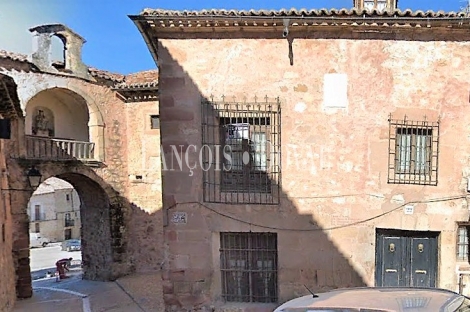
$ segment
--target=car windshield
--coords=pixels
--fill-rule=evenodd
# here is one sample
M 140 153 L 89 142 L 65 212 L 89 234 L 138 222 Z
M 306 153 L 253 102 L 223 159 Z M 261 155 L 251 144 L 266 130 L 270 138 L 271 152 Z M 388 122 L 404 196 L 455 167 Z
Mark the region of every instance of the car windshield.
M 371 309 L 351 308 L 326 308 L 319 307 L 315 308 L 289 308 L 281 311 L 286 312 L 389 312 L 391 311 L 383 310 Z
M 302 307 L 304 308 L 287 308 L 281 311 L 284 312 L 391 312 L 388 310 L 369 309 L 365 308 L 339 308 L 317 307 L 308 308 Z M 452 303 L 446 307 L 446 309 L 441 311 L 450 312 L 470 312 L 470 298 L 465 298 L 462 303 L 457 307 L 452 307 Z M 459 302 L 460 303 L 461 298 Z
M 454 312 L 470 312 L 470 298 L 465 298 L 465 299 L 458 309 Z
M 79 244 L 80 244 L 80 240 L 71 240 L 67 242 L 69 243 L 68 244 L 74 245 Z

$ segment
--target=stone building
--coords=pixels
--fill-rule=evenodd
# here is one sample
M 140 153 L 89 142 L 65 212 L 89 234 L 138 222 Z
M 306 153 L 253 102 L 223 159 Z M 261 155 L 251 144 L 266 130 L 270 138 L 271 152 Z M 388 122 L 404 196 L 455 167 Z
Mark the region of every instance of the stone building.
M 6 239 L 1 248 L 0 257 L 2 262 L 0 295 L 6 298 L 2 303 L 13 306 L 15 290 L 17 298 L 26 298 L 32 296 L 32 288 L 29 261 L 29 229 L 28 204 L 35 189 L 28 182 L 27 172 L 39 171 L 43 182 L 52 177 L 64 180 L 72 185 L 80 198 L 80 210 L 82 249 L 83 278 L 94 280 L 114 280 L 124 275 L 133 274 L 138 290 L 154 294 L 144 301 L 149 304 L 159 298 L 158 288 L 160 277 L 162 234 L 159 134 L 159 119 L 157 74 L 155 70 L 127 75 L 115 74 L 85 65 L 81 58 L 81 49 L 86 40 L 64 25 L 52 24 L 30 28 L 33 39 L 33 52 L 29 55 L 21 55 L 6 51 L 0 51 L 0 74 L 13 83 L 17 96 L 15 118 L 10 118 L 11 140 L 3 140 L 1 152 L 7 155 L 2 172 L 3 189 L 0 204 L 11 203 L 11 209 L 7 208 L 7 216 L 5 226 Z M 58 37 L 64 44 L 64 60 L 60 62 L 50 59 L 51 37 Z M 1 115 L 7 102 L 1 102 Z
M 28 213 L 30 221 L 29 228 L 31 233 L 40 233 L 42 238 L 46 238 L 52 242 L 59 242 L 70 239 L 78 239 L 81 237 L 80 230 L 81 226 L 80 221 L 80 199 L 77 193 L 71 184 L 63 180 L 53 177 L 51 177 L 39 185 L 39 186 L 34 192 L 28 204 Z
M 270 311 L 278 304 L 308 292 L 305 286 L 316 292 L 340 287 L 363 286 L 435 286 L 469 294 L 463 286 L 469 270 L 467 228 L 469 219 L 468 192 L 470 145 L 469 83 L 470 68 L 469 18 L 463 14 L 395 10 L 396 2 L 381 10 L 361 10 L 368 1 L 356 2 L 357 9 L 325 10 L 236 11 L 232 10 L 176 11 L 149 9 L 131 17 L 142 35 L 158 65 L 162 147 L 164 155 L 163 195 L 165 251 L 163 294 L 168 311 L 188 311 L 195 308 L 216 307 L 216 311 L 255 311 Z
M 1 194 L 0 207 L 0 268 L 0 281 L 0 311 L 10 311 L 13 307 L 16 298 L 15 289 L 15 265 L 12 252 L 13 240 L 12 230 L 13 228 L 13 220 L 10 203 L 6 198 L 4 190 L 8 188 L 8 179 L 6 173 L 8 153 L 8 147 L 9 145 L 5 139 L 8 138 L 9 127 L 4 123 L 9 119 L 15 119 L 21 116 L 20 102 L 16 90 L 17 86 L 14 80 L 6 75 L 0 74 L 0 123 L 1 127 L 0 136 L 0 168 L 1 172 L 0 183 Z

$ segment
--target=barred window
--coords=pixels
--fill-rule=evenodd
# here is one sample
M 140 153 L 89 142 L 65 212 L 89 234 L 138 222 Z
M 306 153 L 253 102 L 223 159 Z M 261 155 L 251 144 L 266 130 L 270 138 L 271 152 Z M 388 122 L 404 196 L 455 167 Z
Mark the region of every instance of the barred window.
M 438 161 L 439 121 L 435 122 L 421 121 L 410 121 L 405 118 L 402 120 L 397 120 L 389 119 L 389 160 L 388 183 L 430 185 L 437 185 Z
M 458 226 L 457 237 L 457 260 L 464 261 L 468 261 L 468 251 L 469 253 L 468 246 L 468 233 L 467 229 L 469 225 L 460 225 Z
M 261 102 L 216 102 L 212 100 L 202 102 L 202 125 L 203 145 L 202 156 L 203 168 L 204 202 L 219 202 L 236 204 L 240 203 L 249 204 L 279 204 L 280 156 L 280 105 L 278 100 L 274 102 L 265 101 Z
M 232 232 L 220 233 L 221 255 L 222 289 L 224 300 L 232 302 L 259 302 L 266 303 L 277 302 L 277 233 Z

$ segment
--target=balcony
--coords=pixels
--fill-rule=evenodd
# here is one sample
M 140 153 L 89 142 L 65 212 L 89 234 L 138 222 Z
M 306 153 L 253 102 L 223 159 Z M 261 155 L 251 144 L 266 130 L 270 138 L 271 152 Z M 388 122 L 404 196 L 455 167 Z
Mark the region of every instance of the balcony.
M 32 218 L 31 217 L 31 222 L 41 221 L 45 221 L 46 220 L 46 216 L 44 212 L 40 213 L 38 213 L 34 214 Z
M 65 219 L 65 227 L 72 227 L 76 224 L 75 223 L 74 221 L 76 220 L 70 219 Z
M 94 149 L 95 145 L 94 143 L 81 141 L 59 139 L 27 135 L 25 136 L 26 148 L 26 159 L 43 160 L 57 160 L 61 161 L 70 160 L 74 160 L 74 159 L 86 162 L 89 161 L 95 161 Z

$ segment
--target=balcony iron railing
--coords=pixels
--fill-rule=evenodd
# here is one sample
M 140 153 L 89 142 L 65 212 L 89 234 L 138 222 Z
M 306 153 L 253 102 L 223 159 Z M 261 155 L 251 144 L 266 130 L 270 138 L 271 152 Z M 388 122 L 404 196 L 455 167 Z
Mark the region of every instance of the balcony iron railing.
M 42 221 L 46 220 L 46 214 L 43 212 L 34 214 L 33 215 L 31 219 L 32 222 L 38 221 Z
M 65 219 L 65 227 L 73 227 L 75 224 L 74 219 Z
M 49 138 L 27 135 L 25 136 L 26 146 L 26 158 L 30 159 L 47 160 L 70 160 L 75 159 L 83 161 L 91 161 L 95 160 L 94 153 L 94 143 L 81 141 Z

